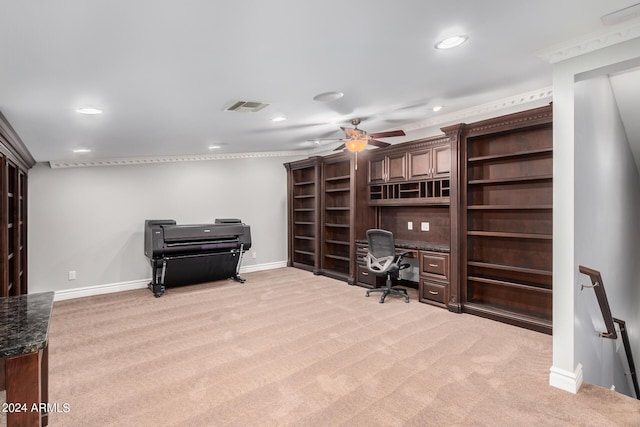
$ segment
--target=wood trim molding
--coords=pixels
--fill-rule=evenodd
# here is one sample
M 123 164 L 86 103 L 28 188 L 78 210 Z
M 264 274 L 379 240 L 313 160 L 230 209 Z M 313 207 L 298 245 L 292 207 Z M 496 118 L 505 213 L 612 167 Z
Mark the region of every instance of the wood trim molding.
M 0 151 L 23 169 L 27 170 L 33 167 L 37 163 L 18 135 L 2 113 L 0 111 Z
M 467 125 L 464 134 L 465 137 L 481 135 L 485 133 L 492 133 L 498 130 L 508 130 L 512 128 L 520 128 L 524 126 L 532 126 L 552 123 L 553 117 L 553 111 L 551 105 L 535 109 L 507 115 L 474 123 Z

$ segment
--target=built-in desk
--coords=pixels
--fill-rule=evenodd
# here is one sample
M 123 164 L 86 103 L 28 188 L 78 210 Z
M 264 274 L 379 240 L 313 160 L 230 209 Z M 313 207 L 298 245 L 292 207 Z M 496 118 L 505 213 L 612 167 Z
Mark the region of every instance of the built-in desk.
M 449 258 L 450 246 L 424 241 L 401 240 L 395 239 L 396 253 L 412 252 L 406 257 L 418 259 L 419 265 L 419 275 L 418 282 L 412 286 L 418 288 L 419 301 L 444 307 L 449 297 Z M 369 288 L 384 286 L 384 278 L 371 274 L 367 268 L 364 259 L 368 245 L 366 240 L 357 240 L 357 284 Z M 412 285 L 404 281 L 402 285 Z
M 2 410 L 7 414 L 7 427 L 22 426 L 42 426 L 47 425 L 46 403 L 48 399 L 48 331 L 53 306 L 54 292 L 42 293 L 0 298 L 0 354 L 4 367 L 4 385 L 6 389 L 6 403 Z

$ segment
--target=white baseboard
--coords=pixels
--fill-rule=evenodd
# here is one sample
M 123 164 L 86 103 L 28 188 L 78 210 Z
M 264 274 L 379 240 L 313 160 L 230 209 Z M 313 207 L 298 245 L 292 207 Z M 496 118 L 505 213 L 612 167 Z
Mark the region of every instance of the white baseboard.
M 553 366 L 550 369 L 549 384 L 554 387 L 576 394 L 582 385 L 583 379 L 583 374 L 582 365 L 579 363 L 574 372 L 567 371 Z
M 135 289 L 146 288 L 151 280 L 150 278 L 140 280 L 93 286 L 56 291 L 55 290 L 54 301 L 58 301 L 82 297 L 98 295 Z
M 146 288 L 151 281 L 151 277 L 139 280 L 101 285 L 55 291 L 54 300 L 58 301 L 82 297 L 98 295 L 130 290 L 137 289 Z M 276 262 L 242 267 L 240 269 L 240 274 L 286 267 L 288 263 L 285 261 Z
M 240 268 L 240 274 L 266 270 L 268 270 L 280 268 L 287 267 L 287 261 L 278 261 L 280 262 L 275 262 L 248 266 L 244 266 Z

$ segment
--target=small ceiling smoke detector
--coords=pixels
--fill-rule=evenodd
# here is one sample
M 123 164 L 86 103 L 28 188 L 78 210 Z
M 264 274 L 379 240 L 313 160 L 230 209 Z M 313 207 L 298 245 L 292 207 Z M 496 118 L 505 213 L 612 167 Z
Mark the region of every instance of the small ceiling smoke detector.
M 236 101 L 224 109 L 224 111 L 235 112 L 257 112 L 271 105 L 268 103 L 252 101 Z
M 328 102 L 336 100 L 341 98 L 345 95 L 341 92 L 337 92 L 331 91 L 333 92 L 327 92 L 316 95 L 313 99 L 316 101 L 321 102 Z

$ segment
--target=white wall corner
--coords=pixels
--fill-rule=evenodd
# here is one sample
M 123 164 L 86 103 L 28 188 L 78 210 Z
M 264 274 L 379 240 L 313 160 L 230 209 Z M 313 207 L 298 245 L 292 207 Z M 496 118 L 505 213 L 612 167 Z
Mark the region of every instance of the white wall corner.
M 567 371 L 553 366 L 550 369 L 549 384 L 554 387 L 576 394 L 582 385 L 583 379 L 583 373 L 582 366 L 579 362 L 574 372 Z
M 76 298 L 99 295 L 130 290 L 147 288 L 151 280 L 149 277 L 145 279 L 132 281 L 92 286 L 55 291 L 54 301 L 59 301 Z M 240 274 L 245 273 L 282 268 L 288 266 L 286 261 L 275 262 L 249 266 L 240 268 Z

